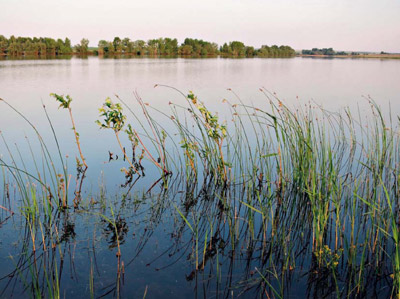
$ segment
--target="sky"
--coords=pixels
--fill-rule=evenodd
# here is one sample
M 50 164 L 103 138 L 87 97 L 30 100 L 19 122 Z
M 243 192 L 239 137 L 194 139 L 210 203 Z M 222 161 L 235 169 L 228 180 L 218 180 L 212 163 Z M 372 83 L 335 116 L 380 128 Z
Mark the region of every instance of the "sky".
M 74 45 L 84 38 L 88 38 L 91 46 L 96 46 L 100 39 L 111 40 L 116 36 L 121 38 L 128 37 L 133 40 L 141 39 L 145 40 L 162 37 L 177 38 L 180 43 L 187 37 L 203 39 L 221 44 L 229 41 L 238 40 L 257 48 L 263 45 L 288 45 L 297 50 L 303 49 L 332 47 L 336 50 L 355 51 L 371 51 L 400 52 L 400 0 L 195 0 L 155 0 L 149 1 L 139 0 L 0 0 L 0 34 L 8 37 L 12 35 L 19 36 L 63 38 L 69 37 Z

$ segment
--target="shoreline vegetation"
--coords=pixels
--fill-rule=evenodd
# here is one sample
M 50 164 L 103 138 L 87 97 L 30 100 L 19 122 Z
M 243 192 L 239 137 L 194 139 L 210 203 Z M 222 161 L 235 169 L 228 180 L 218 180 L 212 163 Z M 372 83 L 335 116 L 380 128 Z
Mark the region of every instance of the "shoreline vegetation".
M 132 41 L 128 38 L 122 39 L 116 36 L 112 41 L 100 40 L 97 47 L 89 47 L 89 40 L 84 38 L 77 44 L 73 47 L 69 38 L 62 39 L 58 39 L 38 37 L 18 37 L 12 36 L 8 39 L 4 36 L 0 34 L 0 58 L 53 58 L 78 56 L 83 57 L 89 56 L 110 57 L 164 57 L 168 58 L 172 57 L 191 58 L 213 58 L 217 57 L 230 58 L 254 58 L 252 57 L 267 58 L 305 57 L 326 58 L 369 58 L 392 59 L 400 59 L 400 53 L 389 53 L 382 51 L 380 53 L 364 52 L 354 52 L 336 51 L 332 48 L 313 48 L 309 50 L 304 49 L 300 51 L 295 51 L 292 47 L 283 45 L 279 46 L 275 45 L 270 46 L 264 45 L 258 49 L 252 46 L 245 45 L 243 42 L 237 41 L 226 42 L 221 46 L 215 43 L 198 39 L 187 38 L 179 46 L 177 38 L 165 38 L 151 39 L 147 41 L 141 40 Z
M 316 48 L 312 48 L 311 50 L 302 50 L 301 53 L 297 53 L 297 57 L 319 57 L 342 58 L 379 58 L 400 59 L 400 53 L 389 53 L 382 51 L 380 53 L 362 52 L 354 52 L 336 51 L 332 48 L 324 48 L 320 49 Z
M 123 55 L 135 57 L 179 57 L 256 57 L 294 57 L 296 54 L 295 50 L 289 46 L 280 46 L 274 45 L 270 46 L 264 45 L 260 48 L 256 49 L 252 46 L 248 46 L 239 41 L 233 41 L 225 43 L 221 46 L 217 44 L 199 39 L 186 38 L 180 46 L 176 38 L 165 38 L 151 39 L 147 41 L 141 40 L 132 41 L 128 38 L 122 39 L 116 36 L 112 41 L 100 40 L 97 47 L 89 47 L 89 40 L 84 38 L 77 45 L 72 46 L 70 38 L 59 39 L 36 37 L 18 37 L 12 36 L 8 39 L 4 36 L 0 34 L 0 56 L 16 58 L 21 57 L 55 57 L 65 55 L 75 55 L 86 56 L 93 55 L 102 57 Z
M 400 59 L 400 54 L 387 54 L 371 53 L 367 53 L 369 54 L 350 55 L 352 54 L 342 55 L 309 55 L 299 54 L 295 56 L 297 57 L 302 57 L 321 58 L 370 58 L 389 59 Z

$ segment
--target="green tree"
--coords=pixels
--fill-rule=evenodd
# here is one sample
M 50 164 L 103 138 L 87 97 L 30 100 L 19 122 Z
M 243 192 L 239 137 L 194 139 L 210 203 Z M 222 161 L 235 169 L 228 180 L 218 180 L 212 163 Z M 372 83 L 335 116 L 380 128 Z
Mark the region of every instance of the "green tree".
M 254 57 L 256 53 L 254 47 L 250 46 L 246 46 L 245 49 L 245 56 L 248 57 Z
M 184 45 L 179 48 L 179 54 L 185 56 L 187 56 L 192 55 L 193 51 L 193 50 L 192 46 L 188 45 Z
M 45 56 L 46 54 L 46 45 L 45 43 L 40 41 L 40 42 L 37 43 L 38 51 L 38 55 Z
M 147 51 L 148 55 L 153 55 L 155 56 L 159 54 L 159 44 L 157 39 L 152 39 L 147 42 Z
M 89 41 L 88 39 L 83 38 L 80 43 L 75 46 L 75 50 L 78 54 L 85 55 L 88 53 L 88 49 Z
M 64 44 L 65 46 L 66 51 L 68 51 L 68 53 L 72 53 L 72 49 L 71 42 L 69 38 L 65 38 Z
M 5 55 L 7 53 L 8 45 L 9 45 L 8 40 L 8 39 L 4 37 L 6 36 L 0 35 L 0 56 L 1 54 Z
M 8 55 L 13 56 L 18 56 L 22 54 L 21 48 L 19 44 L 15 41 L 9 44 L 7 51 Z
M 54 39 L 48 38 L 44 38 L 44 42 L 46 45 L 46 54 L 49 55 L 56 55 L 56 43 Z
M 109 43 L 105 40 L 100 40 L 98 44 L 98 50 L 100 55 L 104 54 L 108 54 L 109 50 Z
M 133 42 L 133 53 L 136 55 L 141 56 L 146 54 L 146 42 L 142 40 L 138 40 Z
M 182 55 L 203 56 L 216 55 L 218 52 L 218 45 L 202 40 L 196 39 L 186 38 L 183 43 L 180 47 L 178 52 Z M 189 48 L 190 50 L 190 55 L 189 52 Z
M 133 43 L 129 38 L 124 38 L 122 41 L 122 49 L 124 53 L 133 53 L 134 44 Z
M 122 42 L 120 38 L 119 37 L 115 37 L 113 41 L 114 52 L 118 53 L 122 53 Z
M 244 43 L 243 43 L 239 41 L 234 41 L 229 43 L 230 53 L 233 57 L 234 56 L 240 57 L 245 56 L 245 47 Z
M 27 55 L 37 55 L 35 44 L 29 39 L 24 43 L 23 47 L 24 49 L 24 54 Z

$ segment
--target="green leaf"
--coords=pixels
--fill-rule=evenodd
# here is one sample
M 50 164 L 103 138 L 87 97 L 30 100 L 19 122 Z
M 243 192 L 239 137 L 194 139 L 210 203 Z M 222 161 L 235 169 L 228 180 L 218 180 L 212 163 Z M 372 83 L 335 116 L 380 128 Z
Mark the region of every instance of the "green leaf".
M 275 156 L 279 155 L 276 153 L 273 153 L 269 154 L 260 156 L 263 158 L 266 158 Z
M 193 233 L 194 231 L 191 225 L 184 215 L 182 213 L 177 207 L 174 203 L 174 206 L 175 208 L 183 219 L 191 230 Z

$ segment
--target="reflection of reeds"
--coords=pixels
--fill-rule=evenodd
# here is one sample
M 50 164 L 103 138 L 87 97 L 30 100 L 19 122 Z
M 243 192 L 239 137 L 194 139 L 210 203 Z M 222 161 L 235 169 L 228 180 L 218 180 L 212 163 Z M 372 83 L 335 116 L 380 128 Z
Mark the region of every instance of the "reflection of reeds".
M 134 150 L 130 160 L 119 138 L 118 142 L 131 168 L 131 176 L 142 171 L 141 161 L 144 156 L 161 173 L 161 177 L 144 188 L 143 198 L 153 198 L 152 206 L 148 209 L 149 227 L 133 251 L 124 250 L 124 260 L 129 259 L 128 252 L 134 252 L 130 261 L 124 264 L 121 259 L 124 234 L 130 224 L 123 219 L 126 200 L 131 197 L 136 180 L 128 180 L 126 194 L 122 197 L 118 214 L 110 203 L 100 202 L 100 212 L 90 212 L 106 222 L 113 243 L 109 250 L 117 250 L 117 278 L 111 289 L 118 296 L 127 269 L 143 251 L 151 237 L 152 231 L 167 214 L 173 221 L 171 247 L 161 255 L 178 260 L 183 256 L 189 256 L 194 269 L 185 277 L 189 281 L 204 280 L 203 292 L 211 292 L 212 287 L 227 296 L 234 286 L 257 293 L 279 298 L 290 294 L 290 285 L 295 283 L 293 277 L 307 276 L 302 282 L 308 285 L 307 296 L 367 296 L 377 290 L 389 287 L 391 291 L 377 294 L 398 296 L 400 288 L 399 219 L 400 172 L 399 123 L 391 118 L 387 121 L 378 106 L 369 99 L 370 117 L 366 122 L 359 112 L 354 116 L 348 108 L 339 113 L 332 113 L 311 103 L 291 109 L 266 90 L 260 89 L 266 98 L 267 107 L 255 107 L 245 104 L 237 97 L 237 102 L 224 101 L 229 121 L 223 122 L 223 117 L 211 112 L 193 93 L 183 94 L 186 105 L 170 104 L 170 113 L 147 105 L 136 95 L 138 106 L 144 118 L 123 102 L 134 117 L 126 132 Z M 66 222 L 62 225 L 55 218 L 68 204 L 69 176 L 58 147 L 63 174 L 58 173 L 53 159 L 38 131 L 30 122 L 36 133 L 42 150 L 43 170 L 36 164 L 36 174 L 30 174 L 18 152 L 13 152 L 3 137 L 11 162 L 0 160 L 4 170 L 4 187 L 6 172 L 10 176 L 23 200 L 19 209 L 26 221 L 27 235 L 24 251 L 30 243 L 30 259 L 35 259 L 52 249 L 59 249 L 59 260 L 62 255 L 59 228 L 66 230 Z M 102 111 L 105 121 L 99 124 L 115 130 L 118 137 L 127 116 L 123 115 L 121 106 L 108 101 Z M 47 273 L 58 271 L 54 263 L 43 276 L 55 295 L 60 293 L 60 283 Z M 30 271 L 32 275 L 32 293 L 43 293 L 38 277 L 40 272 L 32 261 Z M 90 293 L 94 295 L 96 282 L 91 264 L 90 269 Z M 133 212 L 145 205 L 145 200 L 136 202 Z M 164 130 L 166 120 L 175 126 L 170 131 Z M 16 262 L 17 272 L 29 269 Z M 153 187 L 162 185 L 161 191 L 154 196 Z M 135 152 L 141 148 L 142 156 L 136 160 Z M 3 211 L 11 210 L 5 205 L 0 205 Z M 67 209 L 62 216 L 68 218 Z M 368 283 L 372 278 L 376 284 Z

